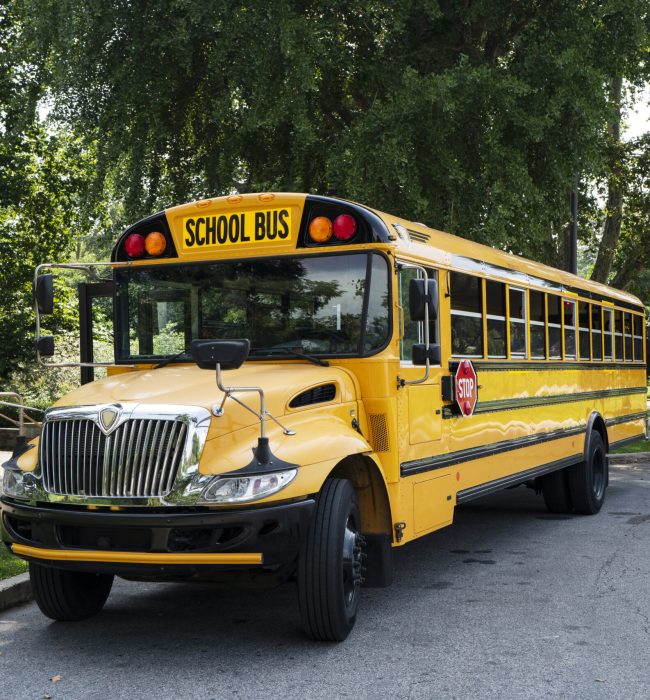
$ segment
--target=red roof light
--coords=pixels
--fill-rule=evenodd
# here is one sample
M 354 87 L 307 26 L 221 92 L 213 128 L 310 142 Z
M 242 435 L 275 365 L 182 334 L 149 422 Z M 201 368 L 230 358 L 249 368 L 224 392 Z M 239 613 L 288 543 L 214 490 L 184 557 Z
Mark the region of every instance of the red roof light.
M 352 239 L 355 235 L 357 230 L 357 223 L 354 217 L 348 214 L 340 214 L 333 222 L 333 234 L 338 240 L 345 241 Z
M 145 240 L 143 236 L 134 232 L 126 238 L 124 244 L 124 248 L 127 255 L 131 258 L 137 258 L 142 257 L 145 251 Z

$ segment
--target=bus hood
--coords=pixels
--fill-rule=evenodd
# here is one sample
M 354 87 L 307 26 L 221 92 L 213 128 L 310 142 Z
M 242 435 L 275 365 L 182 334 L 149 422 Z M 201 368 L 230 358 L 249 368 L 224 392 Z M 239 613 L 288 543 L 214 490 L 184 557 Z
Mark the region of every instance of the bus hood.
M 215 371 L 202 370 L 193 365 L 177 365 L 169 367 L 120 373 L 87 384 L 61 398 L 54 407 L 101 405 L 115 403 L 150 405 L 160 404 L 201 407 L 210 410 L 223 399 L 223 393 L 216 387 Z M 308 404 L 294 409 L 288 405 L 294 398 L 306 391 L 324 385 L 334 385 L 336 390 L 334 398 L 328 405 L 355 401 L 357 397 L 355 384 L 349 372 L 337 367 L 323 367 L 298 363 L 248 363 L 237 370 L 223 372 L 223 385 L 229 387 L 260 387 L 265 391 L 266 410 L 278 417 L 314 407 Z M 257 417 L 233 400 L 227 400 L 224 409 L 224 416 L 212 419 L 208 440 L 257 423 Z M 255 411 L 259 412 L 259 395 L 254 392 L 241 392 L 236 397 Z

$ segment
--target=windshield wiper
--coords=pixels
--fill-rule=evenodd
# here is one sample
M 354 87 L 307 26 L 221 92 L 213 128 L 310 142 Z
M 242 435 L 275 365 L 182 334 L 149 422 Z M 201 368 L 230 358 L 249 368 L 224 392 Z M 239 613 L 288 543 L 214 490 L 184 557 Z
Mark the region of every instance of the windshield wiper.
M 171 356 L 164 359 L 154 366 L 152 369 L 156 369 L 161 368 L 175 361 L 188 354 L 188 351 L 184 349 L 184 350 Z
M 315 364 L 319 366 L 327 367 L 329 366 L 329 362 L 320 358 L 316 356 L 300 352 L 295 350 L 291 348 L 283 348 L 283 351 L 297 357 L 306 359 Z

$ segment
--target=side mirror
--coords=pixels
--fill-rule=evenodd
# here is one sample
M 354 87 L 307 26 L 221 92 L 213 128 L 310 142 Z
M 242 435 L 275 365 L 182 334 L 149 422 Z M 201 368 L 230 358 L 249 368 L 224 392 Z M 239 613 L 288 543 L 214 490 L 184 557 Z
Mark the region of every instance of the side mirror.
M 424 321 L 426 304 L 428 304 L 429 319 L 434 321 L 437 317 L 437 309 L 438 287 L 436 279 L 428 279 L 428 291 L 425 293 L 424 279 L 411 279 L 409 285 L 409 302 L 410 316 L 412 321 Z
M 39 275 L 36 280 L 34 292 L 39 314 L 52 314 L 53 312 L 54 301 L 53 290 L 53 274 L 45 274 L 43 275 Z
M 240 367 L 248 356 L 250 349 L 250 341 L 247 339 L 234 339 L 230 340 L 193 340 L 191 344 L 191 354 L 193 359 L 200 369 L 215 369 L 218 363 L 222 370 L 236 369 Z
M 39 354 L 44 357 L 52 357 L 54 354 L 54 336 L 41 336 L 36 339 L 36 348 Z
M 426 365 L 427 352 L 425 344 L 414 344 L 412 347 L 412 361 L 414 365 Z M 430 365 L 437 365 L 441 364 L 441 350 L 439 344 L 430 344 L 428 350 L 428 357 Z

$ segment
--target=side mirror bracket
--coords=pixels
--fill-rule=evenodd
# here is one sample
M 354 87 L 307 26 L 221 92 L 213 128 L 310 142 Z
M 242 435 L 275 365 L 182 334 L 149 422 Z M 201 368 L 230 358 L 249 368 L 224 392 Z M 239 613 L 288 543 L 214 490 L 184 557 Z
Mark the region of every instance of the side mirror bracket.
M 266 410 L 264 392 L 261 387 L 226 387 L 223 382 L 222 371 L 238 369 L 247 358 L 250 350 L 250 341 L 246 339 L 235 339 L 231 340 L 193 340 L 191 346 L 191 356 L 200 369 L 216 369 L 216 385 L 224 394 L 221 404 L 212 407 L 212 413 L 217 417 L 224 415 L 224 406 L 228 398 L 230 398 L 255 415 L 260 421 L 260 434 L 257 445 L 253 450 L 254 458 L 247 466 L 235 472 L 235 474 L 258 473 L 266 471 L 274 471 L 295 467 L 274 456 L 271 451 L 266 433 L 266 418 L 268 417 L 276 423 L 286 435 L 295 435 L 295 431 L 286 428 Z M 234 392 L 257 392 L 261 401 L 259 414 L 235 396 Z

